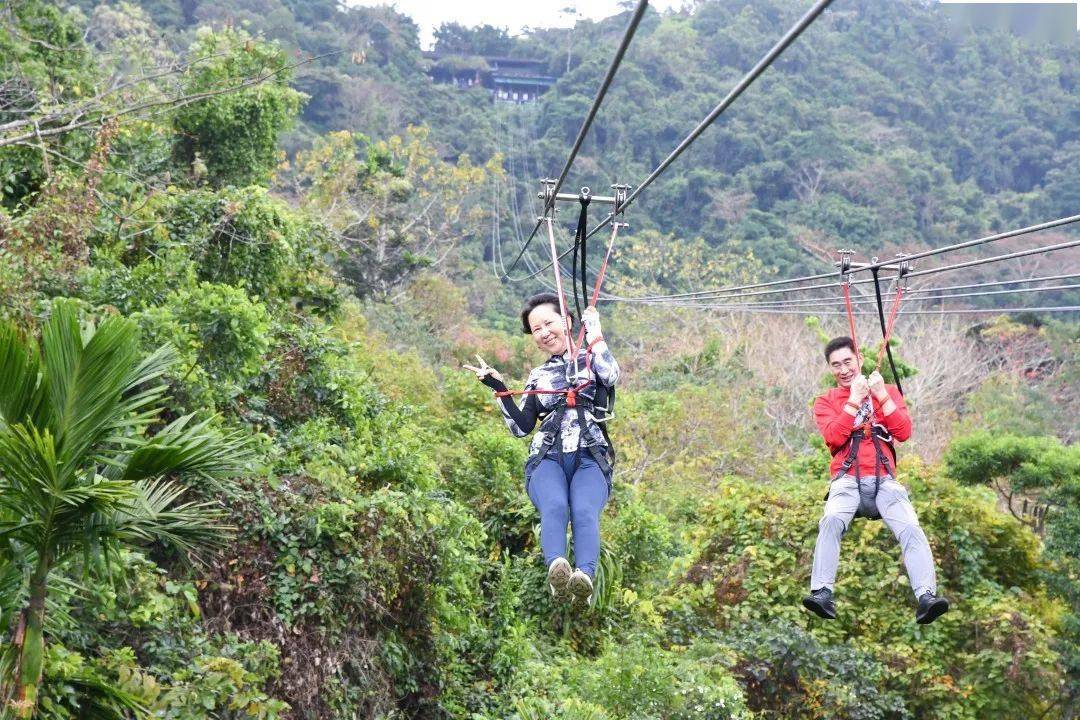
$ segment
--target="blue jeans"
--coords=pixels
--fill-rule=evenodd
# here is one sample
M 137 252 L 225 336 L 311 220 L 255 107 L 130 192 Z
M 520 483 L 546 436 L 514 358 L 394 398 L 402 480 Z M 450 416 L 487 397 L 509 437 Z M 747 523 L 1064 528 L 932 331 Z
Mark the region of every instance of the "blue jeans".
M 576 566 L 594 578 L 600 547 L 599 517 L 609 493 L 608 481 L 587 449 L 580 449 L 574 453 L 554 453 L 543 459 L 527 481 L 527 494 L 541 515 L 541 544 L 547 566 L 558 557 L 565 557 L 567 548 L 566 531 L 568 521 L 572 523 Z

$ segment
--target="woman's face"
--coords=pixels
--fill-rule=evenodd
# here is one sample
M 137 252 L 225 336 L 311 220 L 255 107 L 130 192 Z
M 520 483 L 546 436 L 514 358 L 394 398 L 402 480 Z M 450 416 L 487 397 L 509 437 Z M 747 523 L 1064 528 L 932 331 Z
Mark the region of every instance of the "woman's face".
M 541 350 L 552 355 L 563 354 L 566 350 L 566 330 L 563 320 L 556 307 L 551 304 L 542 304 L 533 309 L 528 316 L 529 325 L 533 339 Z

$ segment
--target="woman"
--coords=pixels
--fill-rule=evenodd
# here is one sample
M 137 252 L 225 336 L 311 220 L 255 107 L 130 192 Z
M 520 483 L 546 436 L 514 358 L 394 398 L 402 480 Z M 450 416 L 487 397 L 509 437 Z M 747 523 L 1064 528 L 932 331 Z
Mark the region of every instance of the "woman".
M 533 439 L 525 469 L 527 494 L 541 515 L 541 543 L 547 565 L 549 587 L 557 598 L 568 594 L 582 602 L 591 598 L 600 545 L 599 517 L 611 489 L 611 466 L 613 457 L 609 443 L 593 412 L 599 386 L 613 387 L 619 378 L 619 367 L 603 339 L 598 312 L 592 305 L 583 314 L 586 346 L 578 349 L 575 358 L 570 358 L 566 324 L 559 312 L 559 298 L 550 292 L 531 296 L 521 313 L 523 333 L 531 334 L 538 348 L 549 355 L 549 360 L 531 371 L 524 390 L 542 392 L 525 395 L 519 406 L 509 394 L 500 374 L 477 355 L 479 367 L 465 365 L 481 382 L 495 390 L 506 424 L 515 437 L 526 437 L 540 421 L 539 430 Z M 568 519 L 572 525 L 577 568 L 573 570 L 566 558 L 566 531 Z M 575 389 L 570 400 L 565 392 Z

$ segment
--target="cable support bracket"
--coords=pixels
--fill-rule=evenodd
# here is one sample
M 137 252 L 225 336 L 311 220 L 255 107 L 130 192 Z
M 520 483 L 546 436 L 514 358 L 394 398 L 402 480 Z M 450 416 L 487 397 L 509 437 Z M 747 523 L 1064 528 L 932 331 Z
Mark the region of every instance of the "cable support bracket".
M 592 194 L 590 187 L 582 187 L 579 193 L 554 193 L 555 180 L 546 178 L 541 181 L 544 190 L 537 193 L 537 197 L 545 202 L 545 207 L 554 207 L 555 202 L 578 202 L 583 198 L 589 199 L 593 203 L 614 205 L 613 214 L 619 212 L 626 201 L 630 186 L 626 185 L 611 185 L 616 194 L 609 196 Z

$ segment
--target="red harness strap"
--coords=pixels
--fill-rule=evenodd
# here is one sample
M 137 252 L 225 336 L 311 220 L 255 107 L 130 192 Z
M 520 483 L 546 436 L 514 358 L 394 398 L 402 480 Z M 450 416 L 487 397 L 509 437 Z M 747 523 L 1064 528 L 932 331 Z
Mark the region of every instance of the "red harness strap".
M 577 394 L 591 384 L 591 365 L 592 347 L 603 339 L 599 338 L 586 346 L 585 365 L 585 372 L 587 379 L 575 386 L 564 390 L 544 390 L 540 389 L 528 390 L 516 390 L 496 391 L 495 395 L 500 398 L 525 395 L 565 395 L 567 407 L 575 409 Z M 577 360 L 575 356 L 574 360 L 575 364 Z
M 843 284 L 843 295 L 845 303 L 847 316 L 849 321 L 850 331 L 850 336 L 855 346 L 855 351 L 861 366 L 861 355 L 856 335 L 855 322 L 853 308 L 850 293 L 850 282 L 845 278 Z

